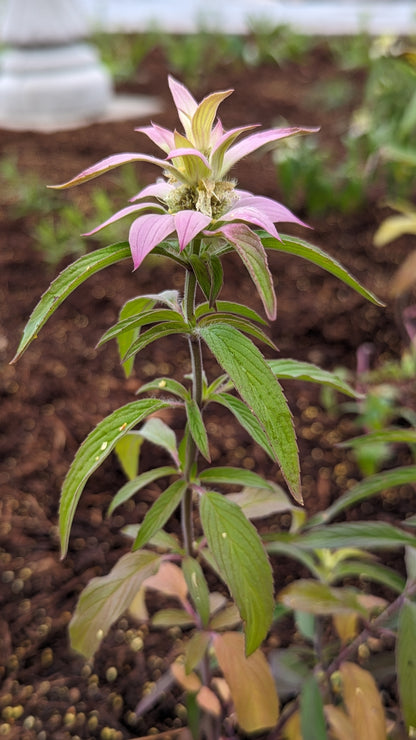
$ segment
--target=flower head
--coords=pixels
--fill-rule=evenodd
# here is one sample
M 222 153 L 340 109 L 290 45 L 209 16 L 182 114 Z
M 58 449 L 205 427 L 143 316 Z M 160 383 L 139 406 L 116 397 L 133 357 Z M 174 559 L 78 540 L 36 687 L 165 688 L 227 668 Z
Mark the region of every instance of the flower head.
M 175 233 L 180 253 L 197 237 L 214 242 L 225 241 L 238 251 L 243 260 L 251 249 L 263 263 L 265 259 L 263 246 L 252 226 L 262 229 L 275 238 L 279 237 L 274 223 L 283 222 L 302 223 L 288 209 L 274 200 L 237 189 L 235 180 L 229 177 L 229 171 L 239 160 L 263 146 L 296 134 L 314 130 L 296 127 L 268 129 L 241 137 L 258 125 L 239 127 L 226 131 L 217 117 L 218 106 L 234 91 L 228 90 L 211 93 L 198 104 L 186 87 L 173 78 L 168 77 L 169 86 L 184 132 L 168 130 L 156 124 L 136 129 L 150 138 L 164 153 L 163 158 L 137 153 L 125 153 L 109 156 L 57 188 L 65 188 L 85 182 L 122 164 L 141 161 L 151 163 L 161 168 L 163 177 L 141 191 L 131 199 L 132 205 L 122 209 L 87 234 L 90 235 L 127 215 L 136 214 L 129 231 L 129 241 L 135 270 L 139 266 L 147 254 Z M 265 308 L 269 316 L 274 316 L 275 306 L 270 304 Z

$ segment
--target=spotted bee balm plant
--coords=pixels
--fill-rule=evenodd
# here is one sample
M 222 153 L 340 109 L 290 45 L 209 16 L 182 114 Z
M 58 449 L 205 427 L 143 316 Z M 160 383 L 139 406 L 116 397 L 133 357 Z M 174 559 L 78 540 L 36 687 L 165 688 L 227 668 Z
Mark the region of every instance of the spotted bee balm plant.
M 103 335 L 100 344 L 116 338 L 125 373 L 130 375 L 135 357 L 160 338 L 171 335 L 188 344 L 192 373 L 181 380 L 163 377 L 142 384 L 138 392 L 140 398 L 118 409 L 98 424 L 81 445 L 62 485 L 59 521 L 62 555 L 67 553 L 71 526 L 80 496 L 90 476 L 115 449 L 131 474 L 126 484 L 114 495 L 109 514 L 155 480 L 166 482 L 165 488 L 133 531 L 133 546 L 106 576 L 92 579 L 81 595 L 69 628 L 72 646 L 90 659 L 113 623 L 130 608 L 139 619 L 147 616 L 143 597 L 149 588 L 178 598 L 179 608 L 158 611 L 152 618 L 153 625 L 193 628 L 180 656 L 172 663 L 170 674 L 188 693 L 188 722 L 194 737 L 221 738 L 224 726 L 238 725 L 246 734 L 275 726 L 279 717 L 279 701 L 269 666 L 260 648 L 269 631 L 275 607 L 273 572 L 263 540 L 250 520 L 284 510 L 299 511 L 302 502 L 299 457 L 292 417 L 278 378 L 299 378 L 328 384 L 347 394 L 354 393 L 341 380 L 313 365 L 286 359 L 266 360 L 257 345 L 274 346 L 262 328 L 266 322 L 255 310 L 238 302 L 219 298 L 223 283 L 222 257 L 236 251 L 259 293 L 268 320 L 276 318 L 276 297 L 266 250 L 295 254 L 329 271 L 372 302 L 378 301 L 335 260 L 311 243 L 276 232 L 277 222 L 302 224 L 288 209 L 274 200 L 239 189 L 230 175 L 233 165 L 259 148 L 313 129 L 279 128 L 256 131 L 254 125 L 225 130 L 217 116 L 218 107 L 233 90 L 211 93 L 199 103 L 181 83 L 169 77 L 169 86 L 184 131 L 170 131 L 156 124 L 138 129 L 164 152 L 160 157 L 131 153 L 113 154 L 58 188 L 80 184 L 127 162 L 149 162 L 160 168 L 163 176 L 134 196 L 130 204 L 93 230 L 91 234 L 124 217 L 133 217 L 128 240 L 90 252 L 65 269 L 50 286 L 30 316 L 14 360 L 20 356 L 64 299 L 95 272 L 132 256 L 135 270 L 150 252 L 172 260 L 183 269 L 183 288 L 138 296 L 124 304 L 118 322 Z M 280 468 L 290 496 L 275 482 L 245 468 L 210 466 L 210 445 L 204 416 L 210 404 L 222 405 Z M 127 456 L 135 456 L 141 440 L 148 440 L 169 452 L 171 464 L 138 473 Z M 184 432 L 180 440 L 158 413 L 169 408 L 185 417 Z M 219 377 L 208 378 L 203 367 L 203 350 L 212 354 L 221 369 Z M 232 601 L 207 586 L 207 568 L 226 584 Z M 182 540 L 164 531 L 165 523 L 179 508 Z M 231 485 L 240 489 L 227 494 L 221 489 Z M 149 697 L 141 702 L 137 711 L 145 711 Z

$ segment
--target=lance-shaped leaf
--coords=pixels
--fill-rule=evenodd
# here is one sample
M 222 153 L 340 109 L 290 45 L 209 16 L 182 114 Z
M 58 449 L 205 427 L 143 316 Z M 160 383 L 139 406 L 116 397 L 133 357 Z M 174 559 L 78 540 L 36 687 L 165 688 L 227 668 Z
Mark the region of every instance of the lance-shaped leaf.
M 127 501 L 136 493 L 141 490 L 146 486 L 158 479 L 167 476 L 177 474 L 177 469 L 171 466 L 161 466 L 163 467 L 156 468 L 141 474 L 126 483 L 116 494 L 109 505 L 107 515 L 110 516 L 116 508 Z
M 217 484 L 240 485 L 273 490 L 275 486 L 270 482 L 265 480 L 259 475 L 248 469 L 232 467 L 218 467 L 208 468 L 202 471 L 199 476 L 200 482 L 208 485 Z
M 411 445 L 416 445 L 416 429 L 398 429 L 388 429 L 370 433 L 345 441 L 338 446 L 343 447 L 348 447 L 359 448 L 364 444 L 376 444 L 381 443 L 386 444 L 401 443 Z
M 240 257 L 255 285 L 264 306 L 265 312 L 269 319 L 273 320 L 276 316 L 276 297 L 271 273 L 268 266 L 267 255 L 260 239 L 245 223 L 232 223 L 221 226 L 221 232 L 233 246 Z
M 266 535 L 267 542 L 278 541 L 291 543 L 302 549 L 311 550 L 323 548 L 336 549 L 347 547 L 370 549 L 385 549 L 416 545 L 416 538 L 400 529 L 382 521 L 364 521 L 360 522 L 350 522 L 328 525 L 324 527 L 318 527 L 300 534 L 292 535 L 288 533 Z
M 43 295 L 33 311 L 27 323 L 20 343 L 12 362 L 13 364 L 20 357 L 32 340 L 36 338 L 39 331 L 53 313 L 74 290 L 92 275 L 110 265 L 130 257 L 130 250 L 128 244 L 123 242 L 105 247 L 83 256 L 60 273 Z
M 157 390 L 167 392 L 177 396 L 181 399 L 185 401 L 190 398 L 190 393 L 182 384 L 175 380 L 165 377 L 161 377 L 148 382 L 139 388 L 136 392 L 137 395 L 147 392 Z
M 157 572 L 160 562 L 160 555 L 149 551 L 142 551 L 135 553 L 128 553 L 119 560 L 109 574 L 103 577 L 93 578 L 81 594 L 76 609 L 69 626 L 69 630 L 72 647 L 89 659 L 93 656 L 111 626 L 129 607 L 142 585 L 145 579 Z
M 316 678 L 311 674 L 303 684 L 300 700 L 301 724 L 302 740 L 327 740 L 328 736 L 326 730 L 326 726 L 322 696 Z
M 242 426 L 257 443 L 262 447 L 272 460 L 276 459 L 272 448 L 263 429 L 258 420 L 252 413 L 245 403 L 238 398 L 227 393 L 220 393 L 213 396 L 212 400 L 217 402 L 224 406 L 232 413 Z
M 298 238 L 291 237 L 280 234 L 281 241 L 269 236 L 262 237 L 263 246 L 267 249 L 272 249 L 299 256 L 315 264 L 335 276 L 368 300 L 377 305 L 383 306 L 384 305 L 374 294 L 359 283 L 340 263 L 318 247 Z
M 334 518 L 343 510 L 364 500 L 396 486 L 414 483 L 416 480 L 416 466 L 405 466 L 400 468 L 384 471 L 366 478 L 352 488 L 323 512 L 312 517 L 309 521 L 310 526 L 327 522 Z
M 223 274 L 223 269 L 221 261 L 215 254 L 212 254 L 207 262 L 209 272 L 211 280 L 211 288 L 209 298 L 209 303 L 210 307 L 215 306 L 216 300 L 222 288 L 223 284 L 224 275 Z
M 199 450 L 206 460 L 210 461 L 211 457 L 210 458 L 209 444 L 206 429 L 203 420 L 202 415 L 197 403 L 192 399 L 186 401 L 186 414 L 190 433 Z
M 150 324 L 173 322 L 183 323 L 183 328 L 184 332 L 188 329 L 187 325 L 183 320 L 181 315 L 177 312 L 173 310 L 165 308 L 160 308 L 147 311 L 143 311 L 138 315 L 130 316 L 119 321 L 107 330 L 99 341 L 98 346 L 100 346 L 114 338 L 121 336 L 125 333 L 131 334 L 137 329 Z M 131 341 L 126 347 L 126 352 L 131 345 Z
M 198 305 L 195 310 L 195 315 L 197 320 L 208 314 L 214 314 L 218 312 L 230 313 L 242 316 L 250 320 L 263 324 L 267 323 L 262 316 L 252 309 L 236 302 L 221 300 L 215 302 L 215 308 L 211 307 L 208 303 L 203 303 Z
M 327 615 L 340 614 L 352 612 L 367 616 L 367 611 L 362 605 L 359 600 L 357 592 L 350 588 L 333 588 L 323 583 L 317 581 L 305 579 L 299 579 L 284 589 L 280 592 L 278 598 L 284 605 L 294 610 L 316 615 Z
M 119 321 L 122 321 L 138 314 L 151 308 L 155 305 L 155 300 L 145 297 L 136 297 L 125 304 L 120 311 L 119 317 Z M 120 358 L 122 361 L 122 359 L 133 342 L 138 336 L 140 329 L 139 327 L 133 327 L 131 330 L 117 336 L 117 341 Z M 123 363 L 123 367 L 126 377 L 129 377 L 132 371 L 134 362 L 134 357 Z
M 78 502 L 85 485 L 90 476 L 102 463 L 108 456 L 122 436 L 140 422 L 148 415 L 168 406 L 166 402 L 154 399 L 142 399 L 123 406 L 104 419 L 87 437 L 78 450 L 64 481 L 61 493 L 59 516 L 59 527 L 61 542 L 62 557 L 66 554 L 71 526 Z
M 416 728 L 416 642 L 415 638 L 416 632 L 416 604 L 406 599 L 400 611 L 399 617 L 398 634 L 396 652 L 397 673 L 401 707 L 407 730 L 410 734 L 411 728 Z
M 140 432 L 141 436 L 146 440 L 165 449 L 170 454 L 176 465 L 179 465 L 177 443 L 175 432 L 162 420 L 156 417 L 150 419 L 141 427 Z
M 153 342 L 165 336 L 168 336 L 174 334 L 179 334 L 190 333 L 185 331 L 184 324 L 183 322 L 172 321 L 170 322 L 165 322 L 162 324 L 157 325 L 147 330 L 135 340 L 126 354 L 123 359 L 124 362 L 138 353 L 147 346 Z
M 222 635 L 216 634 L 212 640 L 219 665 L 229 687 L 234 705 L 238 723 L 244 732 L 253 733 L 272 727 L 276 724 L 279 714 L 279 703 L 273 678 L 267 661 L 263 653 L 259 650 L 247 657 L 244 652 L 244 640 L 242 635 L 234 632 L 227 632 Z
M 270 347 L 275 350 L 276 346 L 272 340 L 268 337 L 262 329 L 252 324 L 252 322 L 244 318 L 234 316 L 226 313 L 219 312 L 214 314 L 203 317 L 199 322 L 199 327 L 208 326 L 215 323 L 226 324 L 233 327 L 242 332 L 249 334 Z
M 369 740 L 386 740 L 387 733 L 385 716 L 380 694 L 374 679 L 371 674 L 353 663 L 345 662 L 340 666 L 343 700 L 350 718 L 354 733 L 353 737 L 358 738 L 362 737 L 363 729 L 365 727 L 365 737 Z
M 238 607 L 241 617 L 245 621 L 246 653 L 251 654 L 257 649 L 267 634 L 272 618 L 274 602 L 273 595 L 273 578 L 270 564 L 256 529 L 246 518 L 238 506 L 228 501 L 218 493 L 210 491 L 201 497 L 200 512 L 203 529 L 210 549 L 221 573 Z
M 133 550 L 137 550 L 142 547 L 162 528 L 179 504 L 187 488 L 187 483 L 182 480 L 177 480 L 168 487 L 158 498 L 146 514 L 133 546 Z
M 142 438 L 137 433 L 134 432 L 124 435 L 116 444 L 114 449 L 123 470 L 129 480 L 131 480 L 137 476 L 140 450 L 142 442 Z
M 220 365 L 229 375 L 239 393 L 249 408 L 257 418 L 265 431 L 268 440 L 292 494 L 297 501 L 302 501 L 300 486 L 300 474 L 298 452 L 292 416 L 281 388 L 261 353 L 250 340 L 233 327 L 222 324 L 214 324 L 200 329 L 202 336 Z
M 347 383 L 332 372 L 326 371 L 311 363 L 286 358 L 284 359 L 277 359 L 269 360 L 268 363 L 272 371 L 277 378 L 284 378 L 300 380 L 317 383 L 333 388 L 335 390 L 352 397 L 358 397 L 361 395 Z
M 267 490 L 263 485 L 261 488 L 255 487 L 246 487 L 240 492 L 228 494 L 226 499 L 238 504 L 245 515 L 249 519 L 260 518 L 269 516 L 276 513 L 280 513 L 286 511 L 292 511 L 295 507 L 288 497 L 284 490 L 276 484 L 272 484 Z
M 202 626 L 205 627 L 208 625 L 210 614 L 209 589 L 202 569 L 198 561 L 194 558 L 190 557 L 185 557 L 182 563 L 182 568 L 187 585 L 189 593 L 192 599 L 194 605 L 201 619 Z

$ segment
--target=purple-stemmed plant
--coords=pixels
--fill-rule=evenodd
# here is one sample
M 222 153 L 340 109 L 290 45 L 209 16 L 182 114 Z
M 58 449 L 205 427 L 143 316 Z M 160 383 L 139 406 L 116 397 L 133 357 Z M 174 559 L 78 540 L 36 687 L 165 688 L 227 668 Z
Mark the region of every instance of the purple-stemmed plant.
M 335 260 L 313 244 L 277 233 L 275 223 L 302 223 L 286 208 L 274 200 L 239 189 L 229 173 L 235 163 L 261 147 L 313 130 L 293 127 L 254 131 L 251 125 L 226 131 L 217 117 L 218 107 L 233 90 L 211 93 L 198 104 L 188 89 L 171 77 L 168 84 L 184 131 L 170 131 L 156 124 L 137 130 L 150 138 L 163 152 L 162 158 L 134 153 L 115 154 L 94 165 L 58 188 L 81 184 L 124 163 L 149 162 L 162 169 L 162 177 L 133 197 L 130 204 L 92 231 L 90 235 L 121 218 L 133 216 L 128 240 L 89 253 L 61 272 L 31 314 L 14 360 L 19 357 L 63 300 L 93 273 L 131 256 L 136 270 L 150 252 L 169 258 L 184 269 L 183 289 L 140 295 L 124 304 L 118 323 L 105 333 L 100 343 L 116 338 L 125 372 L 130 374 L 134 358 L 154 341 L 171 334 L 188 343 L 192 368 L 191 379 L 157 378 L 141 386 L 139 398 L 113 412 L 88 435 L 76 455 L 62 487 L 60 510 L 62 557 L 67 552 L 73 516 L 87 480 L 115 448 L 121 454 L 121 440 L 148 439 L 168 451 L 172 464 L 134 475 L 114 496 L 109 513 L 155 480 L 170 481 L 136 528 L 131 551 L 122 557 L 107 576 L 92 579 L 81 595 L 69 629 L 73 648 L 92 658 L 111 625 L 136 601 L 135 597 L 150 587 L 178 597 L 181 609 L 158 612 L 154 624 L 188 624 L 195 629 L 180 660 L 172 666 L 172 676 L 188 690 L 201 717 L 190 726 L 195 737 L 220 737 L 222 720 L 230 710 L 222 691 L 222 704 L 213 689 L 211 659 L 214 655 L 226 681 L 238 725 L 247 733 L 276 725 L 279 712 L 278 699 L 268 664 L 260 648 L 270 628 L 274 606 L 273 571 L 261 539 L 251 519 L 302 504 L 299 457 L 293 421 L 278 379 L 294 377 L 327 384 L 353 396 L 353 391 L 333 375 L 310 364 L 291 360 L 266 360 L 253 340 L 274 347 L 262 328 L 266 321 L 249 306 L 219 298 L 223 282 L 222 257 L 235 251 L 247 269 L 270 321 L 276 318 L 276 296 L 267 257 L 267 249 L 299 255 L 329 271 L 372 302 L 379 302 Z M 210 466 L 210 446 L 203 415 L 207 406 L 217 403 L 226 409 L 281 470 L 292 499 L 278 485 L 245 468 Z M 156 414 L 167 407 L 185 415 L 185 430 L 181 440 Z M 203 570 L 211 567 L 228 588 L 234 604 L 210 591 Z M 207 379 L 203 367 L 203 345 L 209 349 L 222 370 L 218 377 Z M 164 525 L 180 506 L 182 542 L 164 532 Z M 224 495 L 221 486 L 240 486 L 240 493 Z M 195 512 L 199 514 L 200 530 L 194 531 Z

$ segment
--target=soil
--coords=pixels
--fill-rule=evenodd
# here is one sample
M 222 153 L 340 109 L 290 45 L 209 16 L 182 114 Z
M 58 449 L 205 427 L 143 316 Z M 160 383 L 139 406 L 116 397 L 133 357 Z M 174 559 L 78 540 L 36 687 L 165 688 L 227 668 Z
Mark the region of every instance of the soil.
M 123 303 L 133 295 L 179 285 L 181 277 L 169 266 L 151 259 L 134 274 L 126 262 L 97 274 L 62 305 L 17 365 L 9 365 L 28 315 L 58 269 L 48 268 L 31 235 L 31 219 L 3 208 L 0 214 L 1 245 L 0 268 L 1 437 L 0 564 L 0 734 L 10 740 L 64 740 L 77 737 L 122 740 L 179 728 L 186 723 L 180 690 L 165 694 L 163 701 L 143 717 L 136 717 L 135 706 L 166 668 L 178 647 L 179 631 L 161 633 L 124 616 L 114 626 L 93 662 L 87 663 L 70 649 L 67 628 L 79 593 L 92 577 L 105 574 L 130 545 L 121 530 L 124 525 L 140 520 L 160 489 L 155 484 L 107 520 L 105 513 L 109 503 L 125 479 L 114 457 L 95 473 L 86 487 L 76 514 L 67 558 L 60 560 L 56 518 L 61 483 L 78 446 L 97 422 L 119 406 L 132 400 L 139 385 L 162 374 L 181 375 L 189 369 L 186 346 L 166 339 L 144 351 L 130 380 L 124 378 L 113 343 L 94 349 L 102 333 L 113 324 Z M 270 332 L 282 356 L 308 360 L 330 370 L 340 365 L 354 372 L 359 345 L 371 342 L 377 362 L 399 357 L 405 344 L 388 297 L 389 280 L 411 244 L 403 237 L 393 249 L 377 250 L 372 245 L 374 231 L 386 213 L 373 199 L 355 215 L 330 214 L 320 220 L 299 212 L 315 230 L 305 235 L 340 260 L 388 305 L 384 308 L 375 307 L 330 276 L 299 259 L 274 254 L 270 262 L 278 284 L 278 317 Z M 317 105 L 308 93 L 317 80 L 330 81 L 336 74 L 323 43 L 304 65 L 289 63 L 281 67 L 271 62 L 244 71 L 227 64 L 209 73 L 194 92 L 197 99 L 213 90 L 234 87 L 234 97 L 221 106 L 225 128 L 259 121 L 266 128 L 283 116 L 292 125 L 321 126 L 322 137 L 337 149 L 352 109 L 361 98 L 363 76 L 349 72 L 355 98 L 330 113 Z M 352 414 L 331 415 L 322 404 L 319 389 L 298 381 L 284 384 L 295 419 L 301 453 L 305 506 L 310 513 L 326 506 L 360 476 L 352 455 L 335 444 L 357 433 Z M 104 156 L 120 151 L 155 151 L 150 143 L 132 129 L 146 120 L 91 125 L 79 130 L 47 134 L 1 131 L 0 154 L 16 155 L 21 173 L 36 172 L 46 183 L 62 182 Z M 213 463 L 249 466 L 279 481 L 279 472 L 227 417 L 211 412 Z M 121 91 L 158 96 L 164 109 L 154 120 L 171 128 L 176 122 L 166 80 L 166 61 L 156 48 L 143 61 L 134 80 Z M 235 170 L 241 187 L 279 199 L 279 189 L 271 156 L 253 156 Z M 226 287 L 222 293 L 261 309 L 243 267 L 235 258 L 226 259 Z M 409 512 L 409 498 L 393 496 L 350 512 L 352 518 L 402 518 Z M 283 558 L 274 562 L 277 591 L 293 578 L 293 564 Z M 145 443 L 140 461 L 143 471 L 167 459 Z M 154 180 L 154 168 L 143 166 L 139 172 L 144 183 Z M 271 644 L 285 644 L 288 634 L 274 629 Z M 88 185 L 74 197 L 88 198 Z M 183 419 L 171 418 L 180 430 Z M 178 525 L 174 518 L 169 525 L 173 531 Z M 394 463 L 406 461 L 399 454 Z

